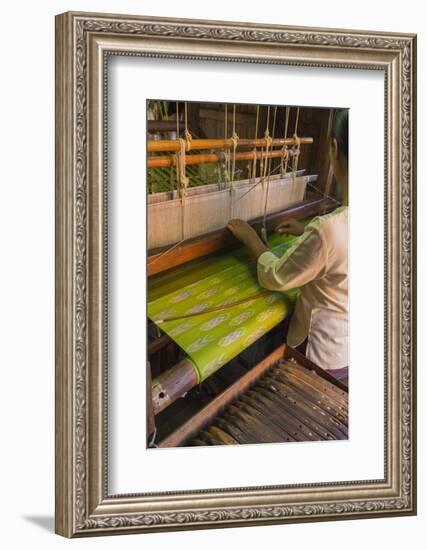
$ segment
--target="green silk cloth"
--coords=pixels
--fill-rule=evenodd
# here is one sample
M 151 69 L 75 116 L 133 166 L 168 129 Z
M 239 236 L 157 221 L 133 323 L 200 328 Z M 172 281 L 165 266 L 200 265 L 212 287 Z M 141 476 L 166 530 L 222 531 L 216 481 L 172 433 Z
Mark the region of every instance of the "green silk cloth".
M 247 251 L 243 249 L 212 259 L 207 270 L 192 283 L 187 273 L 185 285 L 163 293 L 154 287 L 149 293 L 148 316 L 186 352 L 194 367 L 200 383 L 240 353 L 279 323 L 291 313 L 298 289 L 285 292 L 267 292 L 254 300 L 236 305 L 232 305 L 264 291 L 258 284 L 255 263 L 249 257 Z M 294 241 L 295 237 L 273 235 L 269 241 L 269 247 L 279 258 Z M 228 307 L 218 311 L 209 311 L 224 305 Z M 166 319 L 180 317 L 179 319 L 167 321 Z M 153 294 L 159 296 L 151 300 Z

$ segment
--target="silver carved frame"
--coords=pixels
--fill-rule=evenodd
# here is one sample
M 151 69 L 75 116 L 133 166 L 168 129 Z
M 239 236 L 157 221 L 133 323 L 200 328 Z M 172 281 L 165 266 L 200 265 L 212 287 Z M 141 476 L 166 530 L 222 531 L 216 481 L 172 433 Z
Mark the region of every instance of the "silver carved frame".
M 56 511 L 56 532 L 67 537 L 187 529 L 416 514 L 416 299 L 416 192 L 415 188 L 416 36 L 408 34 L 304 28 L 216 21 L 202 21 L 85 13 L 66 13 L 56 17 Z M 332 483 L 122 495 L 108 495 L 107 478 L 106 252 L 106 143 L 107 59 L 111 54 L 254 63 L 293 64 L 302 66 L 364 68 L 385 72 L 385 256 L 386 305 L 385 312 L 385 478 L 358 482 Z

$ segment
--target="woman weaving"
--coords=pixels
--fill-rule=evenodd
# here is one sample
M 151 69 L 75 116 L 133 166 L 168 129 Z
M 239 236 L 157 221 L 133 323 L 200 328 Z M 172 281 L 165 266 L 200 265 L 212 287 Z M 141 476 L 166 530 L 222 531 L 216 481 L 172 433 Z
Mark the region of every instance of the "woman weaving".
M 283 291 L 299 287 L 300 292 L 296 302 L 287 337 L 287 343 L 291 346 L 303 351 L 310 360 L 327 370 L 334 376 L 346 382 L 348 374 L 348 110 L 338 110 L 335 115 L 332 127 L 330 147 L 329 152 L 334 176 L 342 196 L 342 206 L 327 215 L 317 217 L 305 226 L 300 222 L 294 220 L 280 224 L 275 231 L 301 236 L 279 259 L 270 251 L 251 226 L 242 220 L 236 219 L 230 221 L 227 226 L 234 236 L 244 243 L 256 260 L 259 284 L 265 288 L 274 291 Z

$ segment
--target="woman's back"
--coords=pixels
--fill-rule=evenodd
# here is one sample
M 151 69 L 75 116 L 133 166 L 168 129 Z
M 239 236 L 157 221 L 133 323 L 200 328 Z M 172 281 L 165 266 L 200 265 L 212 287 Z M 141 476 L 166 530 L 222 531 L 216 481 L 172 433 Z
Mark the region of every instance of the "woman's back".
M 318 275 L 312 280 L 301 286 L 300 294 L 296 304 L 288 335 L 288 343 L 293 346 L 298 346 L 308 335 L 307 356 L 316 363 L 327 368 L 340 368 L 348 365 L 348 207 L 341 207 L 330 214 L 316 218 L 306 227 L 306 241 L 299 250 L 299 254 L 310 254 L 309 247 L 310 242 L 318 241 L 309 260 L 310 264 L 318 264 Z M 294 261 L 299 261 L 295 256 Z

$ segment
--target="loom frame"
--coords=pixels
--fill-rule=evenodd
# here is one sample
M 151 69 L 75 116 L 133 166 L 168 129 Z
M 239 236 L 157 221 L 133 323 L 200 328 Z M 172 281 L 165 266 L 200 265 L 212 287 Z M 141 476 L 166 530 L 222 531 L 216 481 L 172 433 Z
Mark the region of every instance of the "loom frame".
M 261 24 L 177 19 L 69 12 L 56 17 L 56 487 L 55 530 L 60 536 L 71 537 L 300 522 L 412 515 L 416 513 L 416 155 L 416 36 L 411 34 L 294 27 Z M 385 440 L 385 479 L 358 482 L 311 484 L 291 486 L 191 491 L 149 494 L 109 495 L 107 483 L 107 403 L 105 247 L 105 114 L 106 98 L 105 59 L 112 54 L 247 62 L 284 63 L 305 66 L 360 68 L 384 71 L 386 87 L 385 108 L 386 261 L 385 270 L 386 291 Z

